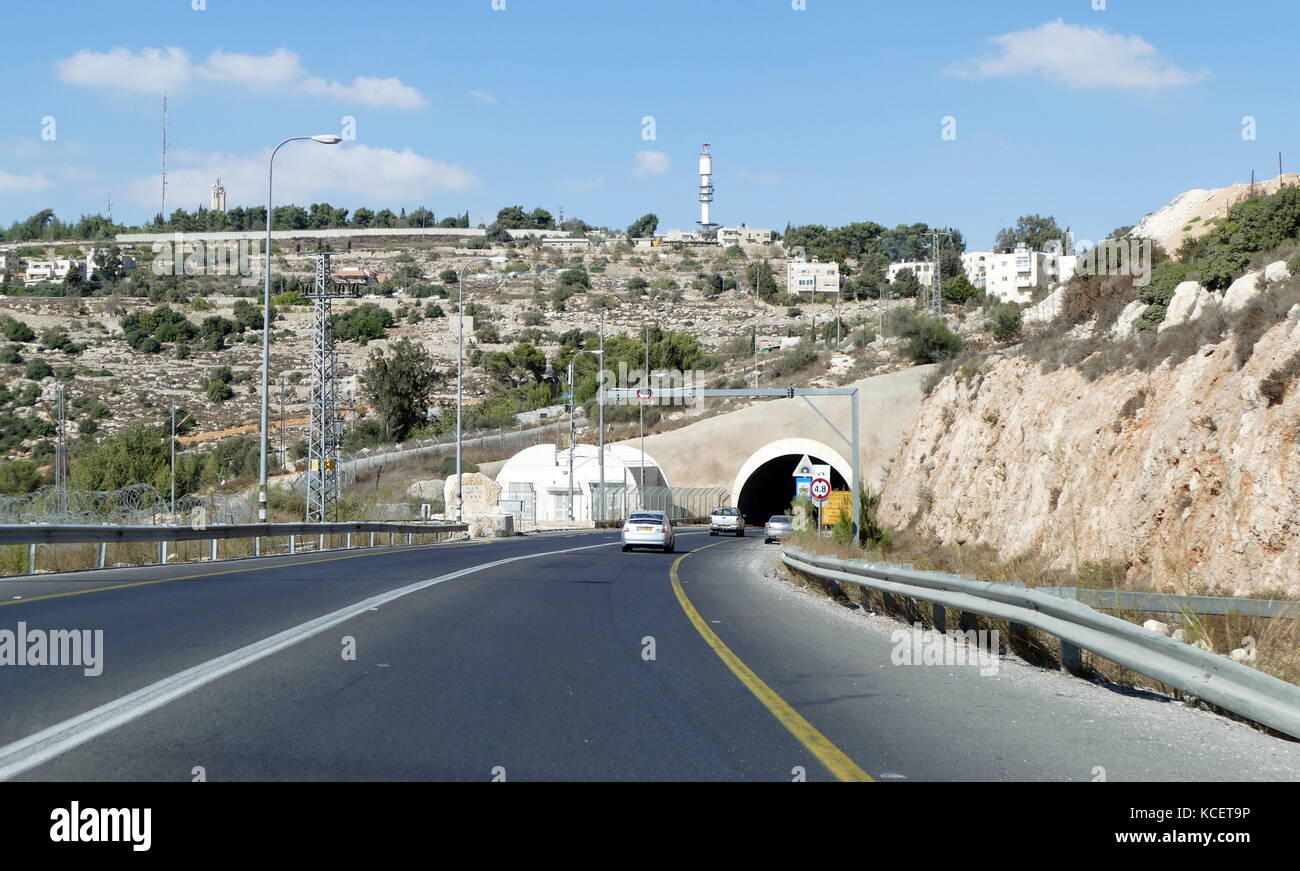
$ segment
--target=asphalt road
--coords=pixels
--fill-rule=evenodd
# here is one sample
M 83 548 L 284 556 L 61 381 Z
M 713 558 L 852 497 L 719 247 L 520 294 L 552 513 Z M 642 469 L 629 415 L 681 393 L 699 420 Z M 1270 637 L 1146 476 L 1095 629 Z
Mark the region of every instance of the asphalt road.
M 1206 780 L 1300 779 L 1300 746 L 1223 718 L 1004 660 L 993 675 L 973 666 L 900 666 L 890 662 L 898 624 L 847 610 L 798 590 L 775 576 L 776 547 L 688 530 L 679 533 L 679 554 L 621 553 L 614 533 L 554 534 L 503 540 L 0 580 L 0 628 L 103 630 L 103 672 L 94 678 L 73 667 L 0 666 L 0 778 L 31 780 L 229 780 L 837 780 L 1094 780 Z

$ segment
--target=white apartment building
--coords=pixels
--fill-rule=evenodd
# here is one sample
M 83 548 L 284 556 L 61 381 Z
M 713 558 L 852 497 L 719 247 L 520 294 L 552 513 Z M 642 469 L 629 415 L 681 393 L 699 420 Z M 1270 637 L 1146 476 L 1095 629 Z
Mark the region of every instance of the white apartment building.
M 728 247 L 734 245 L 754 245 L 771 243 L 775 232 L 769 229 L 747 228 L 743 223 L 740 227 L 721 227 L 716 230 L 717 244 L 722 247 Z
M 899 273 L 905 269 L 910 270 L 923 286 L 928 286 L 932 283 L 935 264 L 930 260 L 906 260 L 893 262 L 887 267 L 887 278 L 890 283 L 895 281 Z
M 792 295 L 808 293 L 837 293 L 840 288 L 839 264 L 833 261 L 824 263 L 817 260 L 795 259 L 787 262 L 787 293 Z
M 48 282 L 63 282 L 72 268 L 76 266 L 84 278 L 87 274 L 87 261 L 67 259 L 53 259 L 55 260 L 33 261 L 28 263 L 24 284 L 28 286 Z
M 1029 302 L 1034 291 L 1067 281 L 1073 277 L 1077 262 L 1077 256 L 1033 251 L 1023 246 L 1007 251 L 983 251 L 967 252 L 962 255 L 962 264 L 968 278 L 974 286 L 1005 302 Z

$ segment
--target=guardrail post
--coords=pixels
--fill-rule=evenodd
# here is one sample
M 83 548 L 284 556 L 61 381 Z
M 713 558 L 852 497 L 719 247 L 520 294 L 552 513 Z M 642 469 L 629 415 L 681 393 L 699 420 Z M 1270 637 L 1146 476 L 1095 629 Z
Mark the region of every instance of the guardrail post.
M 254 538 L 254 556 L 261 556 L 261 537 L 259 536 Z
M 34 574 L 36 570 L 37 543 L 32 543 L 29 545 L 28 562 L 28 574 Z
M 372 530 L 369 534 L 369 542 L 368 546 L 373 548 L 375 545 L 375 534 Z
M 106 542 L 99 542 L 97 545 L 97 568 L 101 569 L 105 568 L 106 562 Z
M 318 538 L 318 546 L 317 550 L 320 552 L 325 550 L 325 535 L 321 534 Z
M 345 534 L 345 549 L 351 549 L 352 546 L 351 541 L 352 534 L 349 532 Z
M 167 543 L 165 540 L 159 542 L 159 565 L 166 565 L 167 561 Z
M 1061 670 L 1076 676 L 1085 676 L 1085 669 L 1083 663 L 1082 650 L 1077 646 L 1062 639 L 1060 645 L 1060 656 Z
M 1010 639 L 1015 644 L 1007 644 L 1008 648 L 1012 650 L 1018 647 L 1022 650 L 1026 650 L 1030 643 L 1030 638 L 1029 627 L 1024 624 L 1012 622 L 1008 624 Z
M 215 562 L 218 558 L 218 540 L 214 538 L 210 542 L 210 559 Z
M 934 604 L 932 607 L 933 623 L 936 631 L 942 634 L 946 634 L 947 630 L 946 608 L 942 605 Z
M 288 535 L 288 542 L 289 554 L 292 555 L 296 553 L 296 539 L 295 535 Z
M 413 544 L 413 534 L 408 532 L 407 535 L 407 546 Z

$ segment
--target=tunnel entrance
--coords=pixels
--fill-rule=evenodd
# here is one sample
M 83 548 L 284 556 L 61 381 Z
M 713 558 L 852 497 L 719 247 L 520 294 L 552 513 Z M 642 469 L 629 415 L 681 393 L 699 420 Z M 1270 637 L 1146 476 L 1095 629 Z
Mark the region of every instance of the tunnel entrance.
M 736 505 L 748 525 L 761 526 L 773 515 L 788 514 L 795 490 L 794 470 L 803 453 L 791 453 L 776 456 L 761 463 L 745 479 L 736 497 Z M 839 458 L 807 452 L 813 464 L 831 464 L 831 482 L 833 490 L 848 490 L 851 486 L 837 468 L 844 461 L 836 462 Z

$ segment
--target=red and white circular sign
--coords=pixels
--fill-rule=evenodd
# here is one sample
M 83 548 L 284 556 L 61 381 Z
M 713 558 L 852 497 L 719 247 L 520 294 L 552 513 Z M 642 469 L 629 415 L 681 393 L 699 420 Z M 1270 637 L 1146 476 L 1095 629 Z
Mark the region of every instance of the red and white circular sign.
M 826 501 L 831 491 L 831 484 L 827 479 L 819 477 L 813 479 L 810 484 L 809 491 L 811 497 L 814 501 L 821 502 Z
M 636 391 L 637 400 L 648 401 L 653 398 L 653 391 L 649 388 L 641 388 Z

